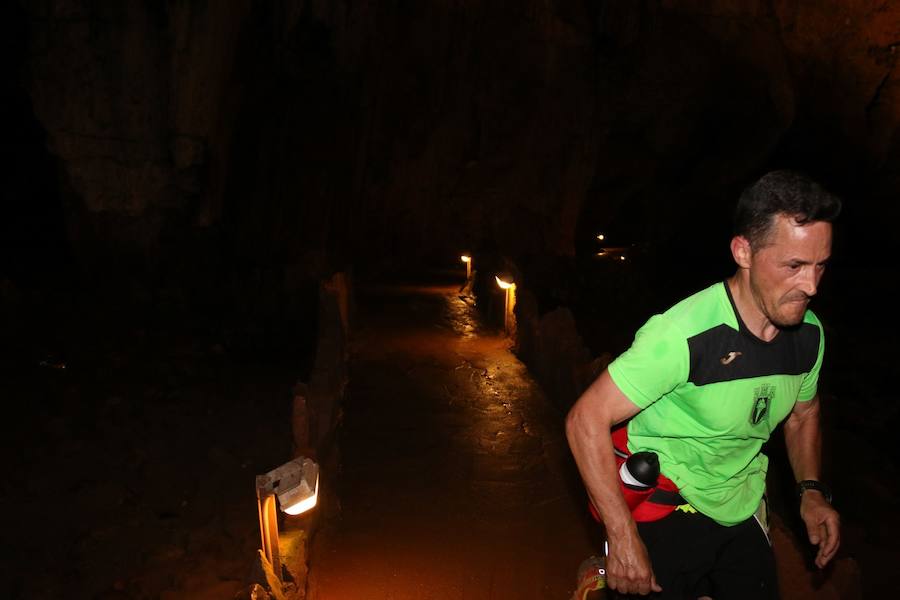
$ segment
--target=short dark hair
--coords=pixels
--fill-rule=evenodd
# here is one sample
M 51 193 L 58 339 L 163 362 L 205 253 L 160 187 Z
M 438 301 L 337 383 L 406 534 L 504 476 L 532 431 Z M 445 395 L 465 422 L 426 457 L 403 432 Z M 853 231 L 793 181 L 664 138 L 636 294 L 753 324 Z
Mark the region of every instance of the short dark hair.
M 798 224 L 803 224 L 821 221 L 832 223 L 838 216 L 841 210 L 841 200 L 804 174 L 788 170 L 779 170 L 767 173 L 751 186 L 745 189 L 739 198 L 734 217 L 734 235 L 745 237 L 750 243 L 752 249 L 756 250 L 765 246 L 776 215 L 784 214 L 795 219 Z

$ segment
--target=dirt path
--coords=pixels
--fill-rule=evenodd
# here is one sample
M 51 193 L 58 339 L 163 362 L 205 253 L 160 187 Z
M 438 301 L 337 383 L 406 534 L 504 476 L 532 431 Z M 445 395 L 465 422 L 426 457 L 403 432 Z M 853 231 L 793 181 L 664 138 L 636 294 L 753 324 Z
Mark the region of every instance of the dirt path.
M 510 350 L 506 338 L 480 329 L 474 309 L 457 297 L 453 287 L 384 288 L 363 298 L 363 327 L 355 342 L 350 398 L 346 405 L 342 449 L 342 513 L 320 530 L 313 556 L 310 597 L 316 600 L 358 599 L 427 600 L 522 598 L 565 600 L 571 594 L 577 565 L 593 551 L 585 516 L 583 492 L 573 483 L 574 474 L 563 433 L 562 415 L 548 401 Z

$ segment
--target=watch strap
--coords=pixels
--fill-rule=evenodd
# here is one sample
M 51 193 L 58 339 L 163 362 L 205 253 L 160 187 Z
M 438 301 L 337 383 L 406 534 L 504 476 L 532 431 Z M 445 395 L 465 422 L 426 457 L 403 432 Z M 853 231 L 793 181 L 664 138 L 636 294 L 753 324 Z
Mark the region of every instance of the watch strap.
M 815 490 L 820 492 L 828 503 L 832 503 L 832 494 L 830 488 L 818 480 L 804 480 L 797 483 L 797 488 L 798 500 L 802 498 L 803 493 L 807 490 Z

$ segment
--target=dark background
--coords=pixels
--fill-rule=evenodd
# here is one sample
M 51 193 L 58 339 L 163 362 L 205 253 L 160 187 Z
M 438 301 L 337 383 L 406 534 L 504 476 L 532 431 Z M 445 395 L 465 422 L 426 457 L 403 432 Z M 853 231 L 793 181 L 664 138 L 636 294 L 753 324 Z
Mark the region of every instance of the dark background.
M 895 533 L 898 406 L 894 382 L 897 194 L 900 189 L 900 5 L 888 2 L 706 1 L 620 0 L 367 2 L 282 0 L 233 2 L 38 0 L 7 3 L 0 11 L 3 67 L 0 205 L 0 305 L 11 441 L 45 450 L 70 442 L 118 409 L 91 386 L 137 385 L 128 368 L 141 363 L 146 380 L 177 388 L 187 379 L 230 371 L 233 364 L 304 377 L 315 340 L 318 281 L 341 269 L 361 281 L 401 277 L 435 267 L 455 266 L 461 250 L 516 269 L 520 286 L 534 293 L 541 314 L 563 305 L 573 311 L 579 332 L 593 355 L 620 352 L 647 315 L 733 271 L 728 249 L 731 206 L 742 188 L 774 167 L 802 169 L 845 198 L 833 259 L 814 307 L 827 326 L 828 350 L 824 379 L 830 476 L 861 536 L 877 545 Z M 629 251 L 629 260 L 617 265 L 594 259 L 599 231 Z M 154 404 L 135 400 L 130 424 L 153 418 Z M 3 488 L 9 494 L 34 466 L 16 464 Z M 60 364 L 79 368 L 79 385 L 57 378 Z M 39 435 L 57 415 L 67 415 L 61 435 Z M 105 433 L 95 430 L 87 438 L 103 449 Z

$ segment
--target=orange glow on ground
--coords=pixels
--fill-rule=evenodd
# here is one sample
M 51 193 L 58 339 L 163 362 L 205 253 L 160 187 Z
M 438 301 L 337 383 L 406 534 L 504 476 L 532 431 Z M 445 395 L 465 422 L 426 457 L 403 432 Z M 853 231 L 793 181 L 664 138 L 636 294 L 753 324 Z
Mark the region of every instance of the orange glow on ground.
M 481 600 L 515 598 L 570 598 L 579 564 L 599 546 L 591 545 L 590 534 L 599 530 L 588 521 L 585 500 L 564 439 L 561 412 L 545 398 L 524 367 L 509 350 L 509 339 L 484 326 L 474 308 L 458 297 L 456 286 L 371 287 L 360 299 L 362 325 L 351 366 L 354 374 L 344 413 L 340 515 L 325 521 L 315 538 L 308 596 L 311 600 L 395 599 Z

